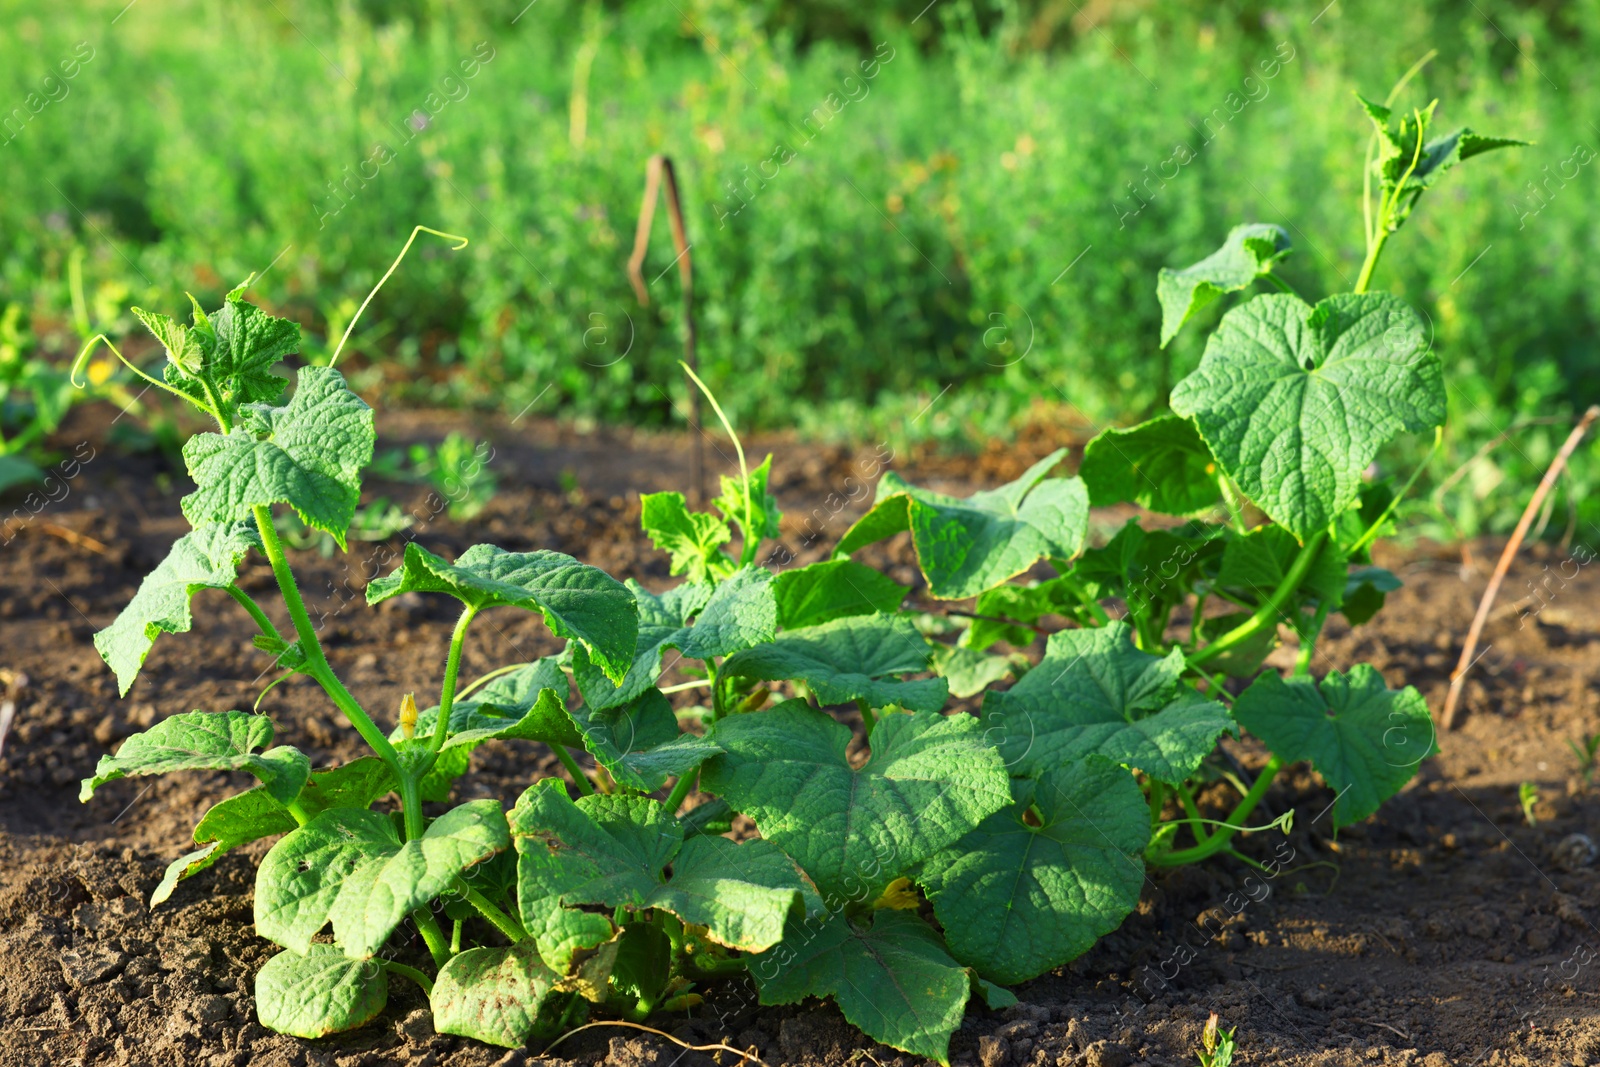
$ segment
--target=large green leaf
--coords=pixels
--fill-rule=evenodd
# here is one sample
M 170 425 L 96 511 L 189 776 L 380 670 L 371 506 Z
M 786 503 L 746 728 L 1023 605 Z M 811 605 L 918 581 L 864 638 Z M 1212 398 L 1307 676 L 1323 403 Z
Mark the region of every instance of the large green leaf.
M 849 728 L 801 701 L 789 701 L 765 712 L 732 716 L 716 723 L 709 736 L 725 750 L 702 769 L 702 786 L 756 821 L 763 835 L 798 861 L 832 906 L 873 900 L 894 879 L 1011 801 L 1006 775 L 997 752 L 985 743 L 981 728 L 970 716 L 945 717 L 932 713 L 883 715 L 872 732 L 872 757 L 858 770 L 845 755 L 852 736 Z
M 842 617 L 896 612 L 910 589 L 873 568 L 849 559 L 836 559 L 787 570 L 777 575 L 773 588 L 777 599 L 779 624 L 786 630 L 821 624 Z
M 1080 549 L 1087 528 L 1088 498 L 1082 482 L 1074 478 L 1046 478 L 1067 453 L 1062 448 L 1032 466 L 1017 481 L 961 499 L 915 487 L 890 471 L 878 483 L 874 507 L 845 533 L 835 551 L 835 557 L 847 557 L 864 546 L 909 529 L 931 595 L 945 600 L 971 597 L 1022 573 L 1042 558 L 1071 558 Z
M 629 581 L 628 586 L 639 606 L 639 630 L 632 664 L 620 686 L 615 685 L 582 652 L 574 650 L 574 676 L 587 704 L 597 708 L 610 708 L 633 701 L 655 684 L 662 671 L 662 656 L 668 648 L 675 648 L 685 657 L 702 660 L 726 656 L 773 639 L 777 624 L 777 606 L 774 598 L 772 572 L 753 565 L 737 571 L 714 588 L 689 582 L 658 596 Z
M 348 807 L 328 810 L 274 844 L 258 870 L 255 899 L 256 932 L 292 950 L 304 952 L 315 934 L 331 921 L 338 946 L 353 958 L 374 954 L 406 915 L 448 889 L 461 872 L 510 846 L 505 816 L 496 800 L 479 800 L 462 804 L 432 822 L 420 838 L 403 843 L 392 819 L 380 813 Z
M 1285 681 L 1274 672 L 1264 674 L 1238 697 L 1233 709 L 1236 719 L 1284 761 L 1308 760 L 1337 795 L 1332 811 L 1335 828 L 1364 820 L 1414 776 L 1422 760 L 1437 751 L 1432 721 L 1423 698 L 1414 687 L 1390 691 L 1378 671 L 1369 664 L 1358 664 L 1347 675 L 1333 670 L 1319 684 L 1307 677 Z
M 1161 347 L 1165 347 L 1187 321 L 1223 295 L 1245 289 L 1259 278 L 1270 274 L 1274 265 L 1291 251 L 1288 232 L 1275 224 L 1240 224 L 1232 228 L 1219 249 L 1203 259 L 1184 269 L 1161 268 L 1158 277 L 1158 296 L 1162 309 Z
M 504 1047 L 517 1048 L 526 1044 L 539 1028 L 539 1010 L 561 980 L 543 961 L 531 942 L 511 946 L 469 949 L 452 957 L 439 971 L 430 999 L 435 1031 L 457 1035 Z
M 755 680 L 785 679 L 804 682 L 825 705 L 865 699 L 872 708 L 895 705 L 918 711 L 935 711 L 942 707 L 949 693 L 944 679 L 897 680 L 898 675 L 929 670 L 933 648 L 908 619 L 894 615 L 847 616 L 827 623 L 786 632 L 770 642 L 738 653 L 725 660 L 719 672 L 722 676 Z
M 388 991 L 386 970 L 379 962 L 369 959 L 350 959 L 330 944 L 310 944 L 305 952 L 282 951 L 267 961 L 256 976 L 255 991 L 258 1018 L 263 1027 L 308 1040 L 355 1028 L 375 1018 L 385 1007 Z
M 235 583 L 239 563 L 251 548 L 260 548 L 260 539 L 253 522 L 217 523 L 190 532 L 176 541 L 165 559 L 144 578 L 137 593 L 112 624 L 94 635 L 94 645 L 117 676 L 119 696 L 127 693 L 159 634 L 188 632 L 192 626 L 190 599 L 203 588 L 224 589 Z
M 568 555 L 546 550 L 522 553 L 509 552 L 492 545 L 473 545 L 452 564 L 412 542 L 407 543 L 403 562 L 396 571 L 367 585 L 367 602 L 375 604 L 409 591 L 446 593 L 479 610 L 507 606 L 540 612 L 553 634 L 580 642 L 611 679 L 620 681 L 629 669 L 637 636 L 638 610 L 632 592 L 598 568 L 582 564 Z
M 570 710 L 571 719 L 579 729 L 584 746 L 620 785 L 636 791 L 651 792 L 662 787 L 668 778 L 688 774 L 721 749 L 706 738 L 680 730 L 675 713 L 661 691 L 652 687 L 626 705 L 596 710 L 582 704 Z
M 950 957 L 936 933 L 915 915 L 887 908 L 874 912 L 870 926 L 857 926 L 841 914 L 791 925 L 783 943 L 751 961 L 750 971 L 757 984 L 762 1004 L 795 1004 L 809 996 L 834 997 L 846 1019 L 872 1038 L 912 1054 L 947 1063 L 950 1034 L 960 1025 L 973 984 L 965 968 Z
M 1229 312 L 1209 341 L 1198 369 L 1176 385 L 1170 400 L 1175 413 L 1193 418 L 1219 463 L 1251 500 L 1300 539 L 1324 528 L 1356 501 L 1363 473 L 1383 445 L 1399 433 L 1437 427 L 1445 417 L 1445 395 L 1439 358 L 1426 343 L 1421 322 L 1411 309 L 1391 294 L 1334 295 L 1311 307 L 1287 293 L 1259 296 Z
M 718 547 L 731 539 L 732 535 L 727 523 L 708 513 L 688 511 L 683 494 L 674 492 L 643 494 L 641 518 L 642 526 L 656 548 L 671 553 L 670 572 L 674 575 L 685 575 L 691 583 L 704 583 L 725 577 L 733 572 L 735 565 Z
M 1079 471 L 1092 505 L 1099 508 L 1129 500 L 1152 511 L 1176 515 L 1190 515 L 1214 506 L 1220 500 L 1216 463 L 1191 421 L 1170 415 L 1164 415 L 1127 429 L 1107 428 L 1088 442 Z
M 1098 629 L 1058 631 L 1049 638 L 1045 659 L 1009 690 L 987 693 L 981 719 L 988 742 L 998 748 L 1011 774 L 1035 776 L 1095 754 L 1136 768 L 1163 782 L 1181 782 L 1196 770 L 1219 736 L 1234 729 L 1225 707 L 1204 699 L 1179 680 L 1185 662 L 1180 649 L 1160 658 L 1134 647 L 1130 626 L 1120 621 Z
M 359 499 L 361 471 L 372 458 L 375 436 L 373 411 L 351 390 L 337 369 L 307 366 L 299 371 L 297 388 L 285 408 L 251 405 L 241 411 L 242 419 L 229 434 L 201 433 L 190 438 L 183 448 L 184 460 L 198 489 L 181 500 L 184 516 L 195 526 L 250 518 L 253 507 L 288 502 L 306 525 L 328 532 L 342 548 Z
M 917 879 L 927 890 L 953 955 L 992 981 L 1007 984 L 1025 981 L 1075 958 L 1116 927 L 1138 903 L 1145 873 L 1143 854 L 1150 835 L 1150 818 L 1145 798 L 1129 772 L 1115 764 L 1096 758 L 1048 770 L 1038 781 L 1014 780 L 1015 803 L 985 820 L 967 836 L 923 863 Z
M 739 846 L 723 838 L 697 836 L 685 842 L 682 827 L 662 803 L 647 798 L 594 795 L 572 802 L 560 782 L 549 778 L 523 793 L 509 819 L 519 852 L 518 897 L 523 914 L 547 912 L 551 900 L 565 906 L 595 904 L 608 907 L 661 908 L 692 924 L 706 926 L 713 940 L 746 951 L 760 951 L 778 942 L 790 912 L 804 912 L 807 899 L 820 906 L 792 862 L 770 842 L 752 841 Z
M 102 755 L 93 777 L 83 780 L 79 800 L 88 801 L 100 785 L 130 775 L 156 775 L 185 770 L 247 771 L 257 777 L 272 795 L 286 804 L 298 794 L 311 772 L 308 757 L 289 745 L 258 752 L 273 740 L 273 725 L 268 717 L 239 711 L 215 713 L 197 711 L 170 716 L 151 729 L 128 737 L 115 755 Z

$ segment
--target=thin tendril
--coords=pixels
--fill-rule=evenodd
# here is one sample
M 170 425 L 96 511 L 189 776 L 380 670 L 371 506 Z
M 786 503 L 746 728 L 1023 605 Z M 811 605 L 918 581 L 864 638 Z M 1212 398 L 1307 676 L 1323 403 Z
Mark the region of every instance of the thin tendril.
M 329 363 L 330 368 L 335 365 L 359 318 L 378 292 L 398 268 L 401 262 L 418 235 L 425 232 L 449 240 L 460 241 L 451 251 L 466 247 L 469 242 L 468 238 L 419 225 L 414 230 L 389 268 L 369 293 L 352 318 L 333 353 Z

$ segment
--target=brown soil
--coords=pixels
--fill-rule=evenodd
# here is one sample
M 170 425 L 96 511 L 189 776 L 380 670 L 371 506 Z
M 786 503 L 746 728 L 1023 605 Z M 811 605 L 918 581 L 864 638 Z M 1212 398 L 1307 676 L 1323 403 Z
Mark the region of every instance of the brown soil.
M 1272 814 L 1296 808 L 1293 835 L 1255 834 L 1245 848 L 1259 858 L 1292 856 L 1274 879 L 1230 860 L 1151 876 L 1138 911 L 1083 959 L 1018 989 L 1020 1005 L 996 1014 L 975 1006 L 952 1042 L 952 1062 L 972 1067 L 1191 1064 L 1209 1012 L 1240 1028 L 1238 1064 L 1600 1064 L 1600 877 L 1568 836 L 1594 832 L 1600 797 L 1584 788 L 1567 741 L 1600 731 L 1594 675 L 1600 663 L 1600 581 L 1565 555 L 1547 550 L 1514 570 L 1465 700 L 1466 724 L 1376 818 L 1333 839 L 1324 813 L 1332 795 L 1304 772 L 1288 776 L 1268 798 Z M 118 1064 L 510 1067 L 539 1057 L 432 1034 L 421 993 L 397 979 L 382 1019 L 354 1033 L 309 1043 L 268 1033 L 254 1021 L 252 975 L 273 949 L 251 931 L 252 872 L 264 848 L 240 850 L 151 912 L 143 902 L 207 805 L 245 784 L 220 774 L 117 781 L 80 806 L 76 783 L 122 738 L 179 709 L 250 707 L 265 681 L 246 621 L 224 594 L 200 594 L 196 635 L 163 638 L 125 701 L 90 644 L 184 528 L 177 506 L 187 480 L 156 457 L 117 457 L 92 433 L 95 457 L 44 507 L 12 496 L 0 519 L 0 651 L 0 1067 Z M 470 429 L 494 442 L 502 492 L 468 527 L 437 516 L 419 524 L 419 541 L 451 556 L 480 539 L 515 549 L 554 548 L 654 586 L 667 580 L 666 560 L 638 534 L 638 492 L 682 487 L 684 440 L 481 421 Z M 396 708 L 404 692 L 431 690 L 454 616 L 445 602 L 405 597 L 374 611 L 358 595 L 368 576 L 389 569 L 400 539 L 325 560 L 309 550 L 295 557 L 335 666 L 373 708 Z M 1459 556 L 1414 552 L 1387 560 L 1408 582 L 1377 621 L 1358 633 L 1335 630 L 1319 654 L 1319 670 L 1370 659 L 1393 684 L 1416 684 L 1436 710 L 1486 574 L 1462 571 Z M 759 1010 L 736 982 L 713 992 L 707 1009 L 654 1022 L 692 1044 L 720 1042 L 754 1050 L 767 1063 L 909 1065 L 913 1059 L 865 1040 L 828 1005 Z M 786 544 L 800 559 L 818 558 L 865 504 L 880 450 L 773 443 Z M 279 737 L 324 765 L 357 756 L 360 743 L 307 682 L 275 687 L 262 706 L 279 722 Z M 705 1063 L 708 1057 L 632 1030 L 583 1032 L 555 1051 L 559 1060 L 636 1067 Z M 479 750 L 466 795 L 512 798 L 556 764 L 541 747 L 505 741 Z M 1043 446 L 1020 455 L 992 449 L 973 461 L 896 456 L 902 473 L 960 491 L 1015 475 Z M 555 649 L 536 621 L 505 612 L 474 633 L 464 675 Z M 443 436 L 459 416 L 383 416 L 384 446 Z M 372 487 L 427 516 L 427 491 L 409 484 Z M 906 546 L 892 543 L 877 561 L 907 583 L 915 578 Z M 1529 826 L 1516 798 L 1523 781 L 1541 789 Z M 267 593 L 271 572 L 253 563 L 242 584 Z M 1542 599 L 1515 604 L 1531 580 L 1544 582 Z M 105 423 L 91 408 L 71 424 L 85 429 Z

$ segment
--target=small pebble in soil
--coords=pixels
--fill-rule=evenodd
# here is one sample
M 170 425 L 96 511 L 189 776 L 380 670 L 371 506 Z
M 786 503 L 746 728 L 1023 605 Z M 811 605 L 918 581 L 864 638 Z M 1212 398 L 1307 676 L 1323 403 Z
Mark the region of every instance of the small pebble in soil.
M 1552 857 L 1557 866 L 1569 871 L 1575 871 L 1594 864 L 1599 851 L 1590 836 L 1580 833 L 1572 833 L 1561 839 L 1552 849 Z

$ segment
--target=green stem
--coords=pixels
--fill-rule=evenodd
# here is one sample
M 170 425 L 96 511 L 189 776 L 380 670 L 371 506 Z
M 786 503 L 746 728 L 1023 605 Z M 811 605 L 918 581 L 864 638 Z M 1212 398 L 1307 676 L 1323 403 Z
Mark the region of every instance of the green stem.
M 514 943 L 530 940 L 530 935 L 517 919 L 503 911 L 480 892 L 461 879 L 457 879 L 456 888 L 477 911 Z
M 1304 302 L 1311 303 L 1290 284 L 1276 274 L 1270 271 L 1261 276 L 1281 291 L 1295 296 Z
M 1331 603 L 1325 600 L 1319 606 L 1313 619 L 1306 623 L 1300 635 L 1300 647 L 1297 655 L 1295 668 L 1292 677 L 1304 677 L 1309 675 L 1311 660 L 1315 650 L 1316 644 L 1331 609 Z
M 270 511 L 266 506 L 258 505 L 252 509 L 259 535 L 306 659 L 306 671 L 317 681 L 362 737 L 395 773 L 404 807 L 408 840 L 420 836 L 423 829 L 416 779 L 401 764 L 396 750 L 334 673 L 325 656 L 273 524 Z
M 753 508 L 747 464 L 741 441 L 714 395 L 687 362 L 679 361 L 682 368 L 707 399 L 728 434 L 736 450 L 744 494 L 744 508 L 743 539 L 741 547 L 741 566 L 747 566 L 753 562 L 758 552 L 761 538 L 759 532 L 753 529 Z
M 1353 292 L 1359 294 L 1367 292 L 1378 261 L 1391 232 L 1387 228 L 1387 218 L 1380 221 L 1378 231 L 1368 250 Z
M 697 770 L 679 778 L 666 799 L 664 805 L 667 812 L 675 814 L 688 796 L 694 789 L 697 783 L 699 772 Z
M 1196 804 L 1191 793 L 1185 785 L 1180 783 L 1175 787 L 1184 810 L 1189 817 L 1189 825 L 1197 844 L 1203 844 L 1210 836 L 1204 828 L 1204 821 L 1200 815 Z
M 1149 807 L 1152 828 L 1160 823 L 1166 794 L 1165 784 L 1152 778 L 1150 782 Z
M 304 826 L 310 821 L 313 816 L 308 812 L 297 798 L 286 805 L 287 809 L 300 826 Z
M 451 955 L 443 933 L 431 911 L 426 905 L 412 911 L 411 916 L 423 938 L 436 965 L 441 967 L 450 959 Z
M 564 745 L 556 744 L 551 746 L 560 761 L 572 777 L 580 795 L 586 796 L 594 794 L 594 787 L 569 750 Z
M 1220 826 L 1205 842 L 1188 849 L 1147 855 L 1147 862 L 1156 866 L 1178 866 L 1203 860 L 1222 850 L 1237 832 L 1238 828 L 1260 802 L 1284 764 L 1279 757 L 1273 756 L 1263 768 L 1251 790 L 1244 796 L 1225 821 L 1227 825 Z
M 865 698 L 857 698 L 856 702 L 863 720 L 865 735 L 869 743 L 876 723 L 876 719 L 869 703 Z
M 709 687 L 712 683 L 710 679 L 697 679 L 692 681 L 660 689 L 660 691 L 663 695 L 667 695 L 699 688 Z
M 476 679 L 457 694 L 458 697 L 464 697 L 475 691 L 489 682 L 504 675 L 520 670 L 531 664 L 525 663 L 515 663 L 498 668 Z
M 1317 556 L 1327 536 L 1327 531 L 1323 530 L 1312 536 L 1301 549 L 1290 569 L 1273 593 L 1245 622 L 1202 649 L 1190 655 L 1187 660 L 1191 666 L 1202 664 L 1238 645 L 1267 626 L 1275 625 L 1285 604 L 1298 588 Z
M 1406 482 L 1390 501 L 1385 509 L 1354 544 L 1349 550 L 1348 555 L 1353 557 L 1375 540 L 1382 525 L 1387 521 L 1398 505 L 1411 490 L 1422 473 L 1429 465 L 1442 443 L 1442 426 L 1437 426 L 1435 430 L 1434 442 L 1427 456 L 1414 470 Z
M 265 636 L 283 641 L 275 625 L 251 596 L 236 585 L 230 584 L 226 590 L 254 620 Z
M 458 919 L 453 922 L 451 935 L 450 948 L 452 955 L 457 954 L 461 951 L 461 940 L 463 929 L 463 921 Z
M 433 982 L 422 972 L 412 967 L 389 960 L 384 960 L 383 965 L 386 970 L 402 975 L 415 983 L 423 990 L 425 994 L 431 997 L 433 990 Z
M 1230 526 L 1238 533 L 1243 534 L 1248 532 L 1243 515 L 1243 499 L 1242 495 L 1229 477 L 1224 474 L 1219 476 L 1219 486 L 1230 517 Z
M 477 612 L 476 606 L 468 605 L 463 610 L 454 629 L 450 643 L 440 697 L 438 718 L 430 745 L 431 750 L 435 753 L 439 752 L 448 734 L 448 727 L 454 700 L 463 647 L 467 631 Z

